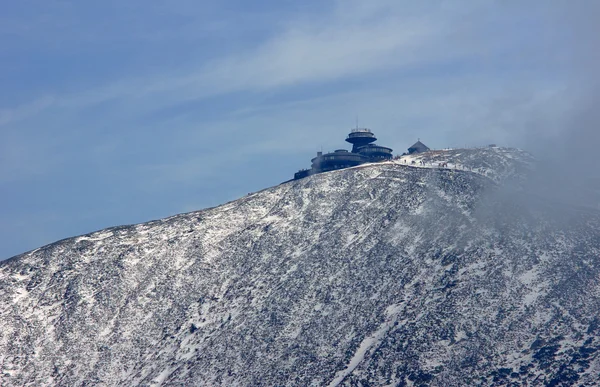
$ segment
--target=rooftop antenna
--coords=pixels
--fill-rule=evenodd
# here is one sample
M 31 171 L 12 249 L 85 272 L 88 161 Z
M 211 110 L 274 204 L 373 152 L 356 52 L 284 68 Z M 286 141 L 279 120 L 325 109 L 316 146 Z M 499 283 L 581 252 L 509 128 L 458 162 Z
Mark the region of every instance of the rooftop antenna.
M 356 129 L 358 129 L 358 115 L 356 115 Z

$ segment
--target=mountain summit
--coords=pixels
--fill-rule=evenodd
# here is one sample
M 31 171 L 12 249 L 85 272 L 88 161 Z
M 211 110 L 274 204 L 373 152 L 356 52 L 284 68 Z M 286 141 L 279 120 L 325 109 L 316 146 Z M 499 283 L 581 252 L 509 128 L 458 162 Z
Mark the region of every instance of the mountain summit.
M 592 386 L 600 381 L 600 213 L 568 207 L 530 196 L 506 181 L 522 181 L 532 162 L 524 152 L 499 147 L 431 152 L 314 175 L 261 191 L 221 206 L 138 225 L 111 228 L 82 236 L 66 239 L 0 263 L 0 386 L 77 386 L 310 386 Z

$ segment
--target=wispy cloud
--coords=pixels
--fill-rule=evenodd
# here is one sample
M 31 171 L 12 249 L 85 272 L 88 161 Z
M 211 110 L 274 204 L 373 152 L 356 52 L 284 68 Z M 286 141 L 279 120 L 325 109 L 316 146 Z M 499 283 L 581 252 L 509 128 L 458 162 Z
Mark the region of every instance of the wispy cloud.
M 324 82 L 361 74 L 417 61 L 416 54 L 421 47 L 431 44 L 432 35 L 439 33 L 430 23 L 392 16 L 383 16 L 373 20 L 372 15 L 367 14 L 360 18 L 345 18 L 339 9 L 330 19 L 315 23 L 293 23 L 280 34 L 250 51 L 214 61 L 196 76 L 201 84 L 209 81 L 214 90 L 265 89 L 309 82 Z
M 354 1 L 336 1 L 334 7 L 324 15 L 279 21 L 275 34 L 260 41 L 250 41 L 237 51 L 210 58 L 198 57 L 195 63 L 179 67 L 175 74 L 168 67 L 140 77 L 133 73 L 107 82 L 101 86 L 77 90 L 67 93 L 57 93 L 42 107 L 78 108 L 117 99 L 127 99 L 130 103 L 143 102 L 152 108 L 159 104 L 172 103 L 240 91 L 265 91 L 277 88 L 335 81 L 388 69 L 397 69 L 410 65 L 415 66 L 433 61 L 442 57 L 450 57 L 464 54 L 458 48 L 450 52 L 443 49 L 444 39 L 450 32 L 444 27 L 454 15 L 451 9 L 443 6 L 444 2 L 434 2 L 434 7 L 416 7 L 408 4 L 381 0 L 371 1 L 368 5 Z M 5 109 L 4 116 L 14 120 L 34 115 L 43 109 L 29 109 L 33 102 L 11 109 Z M 0 124 L 9 122 L 5 118 Z
M 7 108 L 0 110 L 0 127 L 29 117 L 35 115 L 54 104 L 55 99 L 50 96 L 46 96 L 35 99 L 31 102 L 23 104 L 15 108 Z

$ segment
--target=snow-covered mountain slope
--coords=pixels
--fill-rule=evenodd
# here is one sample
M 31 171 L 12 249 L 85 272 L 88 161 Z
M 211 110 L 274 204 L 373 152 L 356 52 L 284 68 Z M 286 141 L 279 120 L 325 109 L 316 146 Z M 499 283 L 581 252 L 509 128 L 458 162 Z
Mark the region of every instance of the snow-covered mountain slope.
M 415 168 L 395 161 L 320 174 L 274 187 L 215 208 L 133 226 L 117 227 L 61 241 L 0 263 L 0 386 L 158 386 L 337 386 L 484 386 L 497 385 L 526 386 L 597 385 L 600 378 L 600 213 L 558 206 L 505 189 L 480 173 L 442 168 Z
M 453 169 L 466 170 L 481 174 L 497 182 L 504 182 L 509 179 L 516 181 L 521 181 L 527 178 L 534 168 L 534 158 L 528 153 L 520 149 L 491 146 L 490 147 L 458 149 L 433 150 L 427 152 L 401 156 L 397 161 L 402 164 L 418 166 L 418 167 L 439 168 L 441 167 Z

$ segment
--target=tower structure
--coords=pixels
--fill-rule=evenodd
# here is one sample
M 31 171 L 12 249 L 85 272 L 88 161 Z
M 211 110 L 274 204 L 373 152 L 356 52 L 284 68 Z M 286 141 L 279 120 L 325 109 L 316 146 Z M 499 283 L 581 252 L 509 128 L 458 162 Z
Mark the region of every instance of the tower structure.
M 377 139 L 370 129 L 364 128 L 355 128 L 357 129 L 352 129 L 350 133 L 345 140 L 353 145 L 352 153 L 358 153 L 358 148 L 365 146 L 376 141 Z

